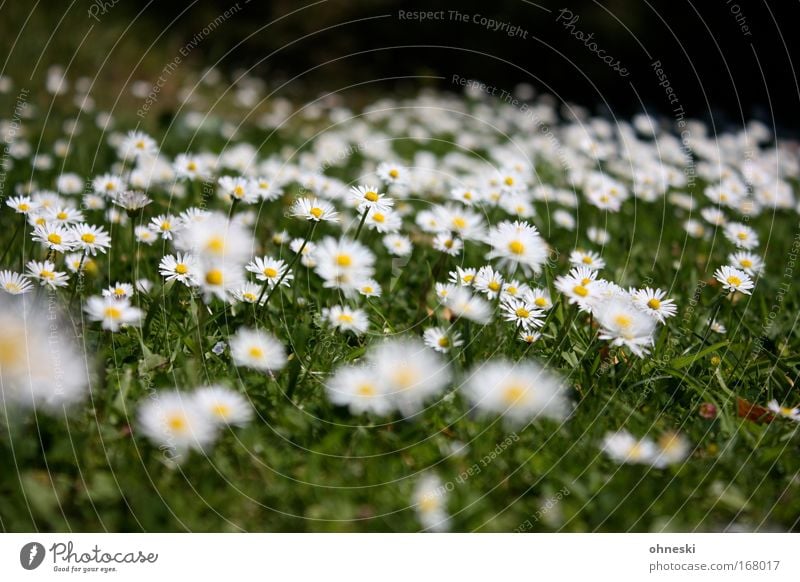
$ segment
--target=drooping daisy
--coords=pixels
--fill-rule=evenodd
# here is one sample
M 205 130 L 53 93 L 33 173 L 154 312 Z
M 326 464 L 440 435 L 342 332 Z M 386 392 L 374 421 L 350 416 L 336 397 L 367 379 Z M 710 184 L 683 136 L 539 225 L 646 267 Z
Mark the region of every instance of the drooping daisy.
M 19 295 L 29 292 L 33 287 L 29 280 L 24 276 L 18 273 L 7 270 L 2 270 L 0 273 L 0 287 L 7 293 L 13 295 Z
M 800 423 L 800 407 L 786 407 L 779 404 L 777 400 L 773 399 L 768 404 L 768 409 L 777 415 Z
M 102 328 L 113 332 L 119 331 L 121 327 L 128 325 L 139 325 L 141 321 L 143 314 L 142 310 L 131 305 L 128 299 L 116 299 L 112 297 L 91 296 L 87 301 L 85 310 L 90 320 L 101 322 Z
M 171 451 L 170 460 L 177 461 L 191 449 L 204 450 L 214 442 L 217 432 L 215 423 L 210 415 L 199 407 L 194 395 L 175 391 L 161 391 L 153 394 L 139 407 L 137 424 L 143 435 L 164 450 Z
M 74 235 L 73 231 L 62 225 L 45 223 L 35 226 L 32 236 L 33 240 L 39 242 L 52 250 L 59 252 L 67 252 L 73 249 L 75 245 Z
M 644 357 L 654 343 L 654 334 L 656 326 L 656 320 L 635 306 L 631 300 L 614 296 L 597 302 L 593 311 L 595 317 L 600 327 L 600 339 L 611 341 L 612 345 L 628 347 L 636 356 Z
M 357 366 L 341 366 L 325 383 L 326 394 L 333 403 L 340 406 L 347 406 L 352 414 L 356 415 L 368 412 L 383 416 L 389 414 L 394 407 L 388 391 L 388 385 L 384 382 L 375 368 L 362 365 Z
M 92 225 L 84 223 L 72 226 L 72 231 L 75 250 L 81 250 L 90 256 L 95 256 L 99 252 L 104 254 L 111 245 L 111 238 L 105 229 L 101 226 Z
M 541 417 L 546 417 L 561 420 L 568 416 L 569 404 L 566 394 L 566 387 L 562 380 L 534 362 L 525 362 L 515 363 L 499 359 L 478 364 L 471 372 L 463 387 L 464 392 L 474 406 L 479 410 L 502 415 L 515 424 L 522 424 Z
M 102 291 L 102 296 L 119 300 L 125 299 L 129 299 L 133 296 L 134 290 L 133 285 L 129 283 L 116 282 L 114 285 L 110 286 Z
M 592 251 L 587 251 L 575 250 L 570 254 L 569 261 L 573 266 L 578 267 L 584 266 L 593 270 L 599 270 L 605 268 L 605 261 L 600 256 L 600 255 Z
M 280 370 L 285 366 L 287 359 L 284 346 L 272 335 L 262 331 L 245 328 L 241 328 L 230 339 L 230 350 L 234 363 L 238 366 L 246 367 L 261 371 L 268 372 Z
M 298 198 L 292 206 L 291 211 L 292 216 L 315 222 L 333 222 L 338 220 L 338 213 L 330 202 L 315 198 Z
M 534 226 L 522 221 L 509 222 L 504 221 L 489 230 L 486 241 L 492 247 L 492 251 L 487 255 L 487 259 L 499 259 L 499 265 L 513 271 L 520 266 L 525 274 L 540 273 L 542 265 L 546 262 L 548 250 L 546 244 Z
M 367 315 L 361 310 L 357 309 L 353 309 L 347 306 L 336 305 L 330 308 L 323 308 L 322 313 L 322 317 L 327 320 L 332 327 L 341 331 L 351 331 L 357 335 L 360 335 L 366 332 L 369 326 L 369 321 Z
M 208 416 L 212 423 L 221 426 L 244 426 L 253 418 L 253 408 L 245 397 L 229 388 L 219 385 L 212 385 L 198 388 L 192 394 L 195 403 L 200 411 Z
M 764 269 L 764 261 L 756 254 L 744 251 L 733 253 L 729 255 L 728 259 L 732 266 L 743 271 L 752 277 L 758 276 L 762 274 Z
M 163 214 L 150 219 L 149 228 L 156 234 L 161 236 L 164 240 L 173 240 L 173 234 L 181 229 L 182 225 L 179 219 L 171 215 Z
M 672 299 L 665 299 L 667 293 L 663 290 L 646 287 L 647 288 L 631 291 L 631 298 L 635 306 L 654 317 L 663 324 L 666 319 L 674 316 L 677 312 L 677 307 Z
M 186 253 L 179 253 L 176 255 L 167 255 L 163 257 L 159 263 L 159 272 L 168 281 L 176 280 L 188 286 L 193 286 L 197 284 L 197 278 L 199 274 L 199 264 L 193 255 Z
M 730 292 L 739 292 L 750 295 L 755 285 L 749 275 L 743 271 L 726 265 L 721 267 L 716 270 L 714 276 L 722 285 L 724 289 Z
M 41 262 L 35 261 L 29 261 L 26 265 L 28 272 L 28 276 L 39 281 L 40 285 L 49 287 L 53 289 L 67 286 L 69 279 L 66 273 L 55 270 L 55 264 L 50 261 L 46 260 Z
M 115 194 L 112 198 L 113 203 L 129 212 L 134 212 L 140 210 L 148 205 L 152 202 L 152 199 L 143 192 L 131 190 L 126 190 Z
M 453 348 L 463 346 L 463 341 L 460 334 L 455 331 L 449 331 L 439 327 L 434 327 L 425 330 L 423 334 L 423 341 L 426 346 L 440 353 L 447 353 Z

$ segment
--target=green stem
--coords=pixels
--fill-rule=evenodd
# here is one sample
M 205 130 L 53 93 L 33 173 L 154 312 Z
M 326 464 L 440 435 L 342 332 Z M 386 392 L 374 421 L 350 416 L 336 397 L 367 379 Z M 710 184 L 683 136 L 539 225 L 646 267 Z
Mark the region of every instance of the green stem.
M 367 216 L 371 207 L 367 206 L 363 212 L 353 240 L 358 240 L 360 234 L 365 223 Z
M 13 245 L 19 232 L 20 228 L 20 223 L 18 223 L 14 230 L 12 237 L 2 256 L 0 259 L 0 265 L 5 261 L 5 259 Z M 25 215 L 21 215 L 23 216 L 23 223 L 25 220 Z
M 83 271 L 83 265 L 87 255 L 86 249 L 84 249 L 81 258 L 73 287 L 69 301 L 69 309 L 71 309 L 74 301 L 79 284 L 82 277 Z
M 318 223 L 313 221 L 303 242 L 303 243 L 281 276 L 272 288 L 267 296 L 263 306 L 264 308 L 268 305 L 271 298 L 278 289 L 285 278 L 291 271 L 294 266 L 301 257 L 304 250 L 311 239 Z M 259 306 L 262 298 L 268 286 L 268 281 L 265 281 L 265 284 L 259 297 L 253 306 Z

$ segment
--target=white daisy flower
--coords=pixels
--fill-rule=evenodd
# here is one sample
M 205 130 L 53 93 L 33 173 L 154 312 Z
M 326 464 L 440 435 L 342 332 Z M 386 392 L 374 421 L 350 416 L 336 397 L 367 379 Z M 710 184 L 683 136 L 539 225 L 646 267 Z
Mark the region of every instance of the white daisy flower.
M 39 242 L 52 250 L 59 252 L 67 252 L 73 249 L 76 244 L 73 231 L 62 225 L 56 224 L 46 223 L 35 226 L 32 236 L 33 240 Z
M 733 243 L 736 247 L 750 250 L 758 246 L 759 242 L 758 236 L 752 228 L 740 223 L 729 223 L 725 227 L 723 232 L 728 240 Z
M 433 327 L 424 331 L 423 336 L 423 343 L 428 347 L 440 353 L 447 353 L 453 348 L 463 346 L 463 341 L 460 334 L 455 331 L 451 332 L 440 327 Z
M 535 307 L 533 304 L 524 299 L 513 298 L 509 298 L 502 301 L 500 305 L 502 316 L 505 320 L 513 323 L 525 331 L 543 326 L 543 312 Z
M 389 234 L 383 238 L 383 244 L 389 253 L 395 256 L 402 257 L 410 255 L 412 250 L 412 244 L 409 238 L 406 236 L 398 234 Z
M 41 262 L 35 261 L 29 261 L 26 265 L 28 272 L 28 276 L 39 281 L 40 285 L 49 287 L 53 289 L 60 287 L 64 287 L 68 285 L 69 277 L 65 272 L 56 271 L 54 262 L 46 260 Z
M 139 131 L 130 131 L 120 145 L 121 155 L 122 159 L 134 159 L 142 157 L 153 156 L 157 155 L 158 151 L 157 145 L 155 140 L 143 132 Z
M 456 270 L 449 273 L 449 281 L 454 284 L 466 287 L 470 287 L 473 283 L 477 272 L 476 268 L 466 268 L 456 267 Z
M 375 279 L 369 278 L 357 284 L 357 288 L 360 295 L 367 297 L 380 297 L 382 293 L 382 290 L 380 285 Z
M 392 184 L 401 186 L 407 184 L 409 179 L 409 174 L 405 167 L 395 163 L 387 162 L 383 162 L 376 168 L 376 174 L 385 184 L 390 185 Z
M 143 225 L 139 225 L 134 228 L 134 232 L 135 236 L 137 242 L 148 245 L 151 245 L 157 241 L 158 237 L 156 233 L 148 226 Z
M 656 454 L 651 463 L 653 467 L 662 468 L 682 462 L 688 457 L 691 447 L 687 439 L 681 434 L 674 432 L 666 432 L 659 437 L 657 441 L 657 449 Z
M 657 457 L 659 453 L 658 449 L 653 441 L 648 438 L 637 439 L 627 431 L 621 430 L 614 433 L 607 433 L 603 442 L 603 451 L 613 460 L 619 463 L 636 464 L 652 464 Z
M 102 291 L 102 296 L 119 300 L 132 298 L 134 291 L 133 285 L 129 283 L 116 282 L 115 284 L 107 288 Z
M 253 204 L 259 200 L 259 194 L 253 187 L 252 181 L 243 177 L 224 176 L 219 178 L 218 183 L 220 187 L 220 195 L 223 200 L 236 200 L 248 204 Z
M 2 270 L 0 273 L 0 287 L 7 293 L 13 295 L 18 295 L 26 293 L 32 290 L 33 287 L 29 280 L 24 276 L 18 273 L 7 270 Z
M 412 497 L 412 502 L 416 510 L 418 518 L 424 529 L 434 532 L 446 532 L 450 527 L 450 517 L 446 509 L 447 495 L 447 490 L 439 477 L 432 473 L 426 473 L 420 478 L 415 487 Z
M 512 271 L 520 266 L 525 274 L 539 273 L 547 258 L 548 250 L 547 245 L 539 234 L 536 227 L 521 221 L 510 222 L 504 221 L 489 230 L 486 242 L 492 247 L 492 251 L 487 255 L 487 259 L 499 259 L 499 265 Z
M 176 280 L 190 287 L 197 284 L 197 278 L 199 274 L 199 264 L 193 255 L 186 253 L 179 253 L 176 255 L 167 255 L 163 257 L 159 263 L 159 273 L 168 281 Z
M 631 290 L 631 298 L 635 306 L 654 317 L 663 324 L 666 319 L 674 316 L 677 312 L 677 307 L 672 299 L 665 299 L 666 294 L 663 290 L 648 288 L 636 290 Z
M 204 301 L 208 303 L 215 298 L 227 301 L 229 293 L 243 284 L 244 278 L 241 268 L 237 265 L 227 262 L 209 263 L 201 262 L 198 271 L 197 282 L 204 295 Z
M 367 412 L 382 416 L 388 415 L 392 411 L 394 406 L 389 393 L 388 386 L 373 367 L 361 365 L 357 366 L 342 366 L 329 378 L 325 384 L 326 393 L 331 402 L 339 406 L 347 406 L 352 414 L 358 415 Z
M 97 255 L 98 252 L 103 253 L 111 246 L 111 239 L 104 227 L 82 223 L 72 227 L 72 232 L 75 250 L 81 250 L 87 254 L 93 256 Z
M 478 410 L 505 416 L 510 422 L 520 425 L 544 417 L 562 420 L 567 416 L 569 409 L 566 386 L 560 378 L 552 374 L 537 364 L 529 361 L 516 363 L 500 359 L 496 359 L 478 365 L 471 371 L 463 387 L 467 397 Z
M 581 267 L 581 266 L 589 268 L 593 270 L 602 270 L 605 266 L 605 261 L 600 256 L 600 255 L 592 251 L 587 251 L 575 250 L 570 254 L 569 261 L 574 267 Z
M 234 300 L 241 303 L 255 304 L 261 296 L 260 305 L 264 304 L 266 300 L 266 296 L 261 295 L 262 287 L 251 282 L 247 281 L 231 291 L 231 295 Z
M 28 214 L 38 209 L 38 204 L 34 203 L 29 196 L 19 196 L 10 198 L 6 201 L 6 205 L 15 210 L 19 214 Z
M 253 418 L 253 409 L 247 399 L 237 392 L 220 385 L 211 385 L 198 388 L 193 392 L 192 397 L 198 409 L 209 417 L 210 421 L 219 426 L 244 426 Z
M 654 343 L 654 334 L 656 326 L 655 319 L 636 307 L 631 300 L 614 296 L 597 302 L 593 310 L 594 315 L 600 327 L 600 339 L 611 341 L 612 345 L 628 347 L 636 356 L 644 357 Z
M 315 271 L 325 282 L 323 286 L 342 289 L 346 293 L 354 293 L 359 283 L 372 277 L 374 270 L 375 257 L 370 250 L 359 242 L 343 237 L 337 240 L 332 237 L 326 237 L 314 248 L 313 257 L 315 265 Z
M 492 309 L 489 303 L 479 296 L 473 296 L 468 288 L 451 286 L 451 289 L 443 296 L 437 289 L 437 294 L 442 298 L 443 304 L 457 317 L 461 317 L 480 324 L 487 324 L 491 320 L 492 314 Z
M 291 216 L 302 218 L 306 220 L 318 222 L 334 222 L 338 220 L 338 213 L 330 202 L 314 198 L 298 198 L 291 207 Z
M 387 214 L 391 211 L 394 201 L 382 193 L 380 193 L 378 188 L 367 185 L 360 185 L 351 187 L 349 194 L 349 199 L 352 205 L 357 208 L 358 212 L 363 213 L 367 208 L 372 212 L 377 212 Z
M 432 242 L 432 247 L 436 250 L 451 256 L 458 256 L 462 251 L 464 246 L 463 241 L 458 238 L 453 236 L 449 233 L 439 233 L 434 238 Z
M 119 331 L 121 327 L 129 325 L 140 325 L 143 314 L 142 310 L 131 305 L 128 299 L 116 299 L 112 297 L 91 296 L 87 301 L 85 310 L 90 320 L 101 322 L 102 328 L 113 332 Z
M 115 194 L 114 194 L 111 199 L 113 203 L 129 212 L 132 212 L 140 210 L 148 205 L 152 202 L 151 198 L 142 192 L 131 190 L 126 190 Z
M 164 240 L 173 240 L 173 234 L 181 229 L 182 225 L 179 218 L 171 215 L 163 214 L 150 219 L 149 228 L 156 234 L 161 236 Z
M 504 281 L 502 274 L 487 265 L 479 269 L 476 274 L 473 282 L 472 287 L 477 291 L 485 294 L 489 300 L 495 299 L 502 292 Z
M 361 310 L 339 305 L 336 305 L 330 308 L 322 308 L 322 317 L 327 320 L 332 327 L 343 332 L 351 331 L 357 335 L 361 335 L 366 332 L 369 326 L 369 321 L 367 315 Z
M 800 423 L 800 407 L 786 407 L 779 404 L 777 400 L 773 399 L 767 405 L 768 409 L 777 415 Z
M 54 223 L 68 226 L 77 223 L 82 222 L 84 219 L 83 213 L 79 210 L 75 208 L 65 207 L 52 207 L 44 210 L 41 215 L 48 223 Z
M 255 274 L 257 280 L 268 282 L 269 288 L 273 288 L 280 280 L 282 286 L 289 286 L 294 277 L 293 273 L 289 270 L 287 264 L 282 260 L 265 256 L 263 257 L 257 257 L 245 266 L 246 270 Z
M 270 372 L 280 370 L 286 365 L 287 359 L 284 346 L 272 335 L 261 331 L 241 327 L 229 341 L 231 355 L 235 364 L 239 366 L 246 367 L 265 372 Z
M 368 229 L 376 231 L 383 234 L 391 234 L 396 233 L 402 228 L 402 218 L 395 212 L 391 211 L 386 211 L 374 210 L 368 214 L 365 220 L 365 224 Z
M 112 198 L 125 190 L 126 186 L 125 182 L 121 177 L 111 174 L 106 174 L 95 177 L 92 183 L 92 187 L 95 193 Z
M 530 290 L 530 292 L 523 295 L 525 299 L 534 305 L 538 309 L 545 311 L 549 310 L 553 306 L 549 291 L 546 289 L 535 288 Z
M 722 285 L 724 289 L 730 292 L 739 292 L 750 295 L 755 285 L 749 275 L 743 271 L 726 265 L 719 268 L 715 271 L 714 276 Z
M 758 276 L 762 274 L 764 269 L 764 261 L 758 255 L 745 251 L 741 251 L 736 253 L 731 253 L 728 258 L 729 261 L 734 267 L 743 271 L 752 277 Z
M 199 407 L 194 395 L 175 391 L 162 391 L 153 394 L 138 407 L 138 426 L 142 434 L 163 450 L 170 451 L 170 460 L 177 462 L 191 449 L 204 450 L 214 443 L 217 434 L 216 425 L 211 416 Z

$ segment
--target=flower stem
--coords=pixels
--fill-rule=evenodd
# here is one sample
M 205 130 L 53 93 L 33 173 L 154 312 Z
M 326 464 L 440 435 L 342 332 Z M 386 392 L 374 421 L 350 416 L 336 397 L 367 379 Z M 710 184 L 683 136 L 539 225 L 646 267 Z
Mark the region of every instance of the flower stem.
M 363 212 L 353 240 L 358 240 L 361 231 L 365 223 L 367 216 L 371 207 L 367 206 Z
M 78 287 L 82 278 L 83 273 L 82 269 L 87 255 L 86 249 L 84 249 L 81 258 L 76 274 L 75 280 L 68 305 L 71 310 L 75 298 Z
M 272 296 L 278 289 L 285 278 L 291 271 L 294 266 L 301 257 L 304 250 L 308 243 L 311 239 L 318 223 L 313 221 L 301 246 L 274 286 L 271 289 L 264 302 L 263 307 L 269 304 L 269 302 Z M 254 304 L 254 312 L 256 307 L 260 305 L 265 292 L 269 285 L 269 280 L 265 281 L 265 282 L 261 292 L 257 300 Z

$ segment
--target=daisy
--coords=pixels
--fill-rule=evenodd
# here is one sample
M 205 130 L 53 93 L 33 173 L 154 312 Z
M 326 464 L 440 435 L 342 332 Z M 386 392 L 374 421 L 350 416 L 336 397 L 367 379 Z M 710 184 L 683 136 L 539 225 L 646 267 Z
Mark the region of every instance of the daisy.
M 234 300 L 243 303 L 255 304 L 261 296 L 261 300 L 259 304 L 263 305 L 266 300 L 266 297 L 261 295 L 262 288 L 262 287 L 251 282 L 247 281 L 231 291 L 231 295 Z
M 103 174 L 105 175 L 97 176 L 92 182 L 92 188 L 96 194 L 104 195 L 112 198 L 123 191 L 126 185 L 121 177 L 111 174 Z
M 533 344 L 541 338 L 541 333 L 522 330 L 519 335 L 519 340 L 525 343 L 529 344 Z
M 445 302 L 447 298 L 451 296 L 453 292 L 456 288 L 456 285 L 449 283 L 440 283 L 436 282 L 434 290 L 437 298 L 440 302 Z
M 716 207 L 708 207 L 702 209 L 700 213 L 703 219 L 713 226 L 725 226 L 728 222 L 727 217 L 723 211 Z
M 26 277 L 18 273 L 7 270 L 2 270 L 0 273 L 0 287 L 7 293 L 14 295 L 20 295 L 28 292 L 33 288 L 32 285 Z
M 573 266 L 578 267 L 584 266 L 593 270 L 599 270 L 605 268 L 605 261 L 600 256 L 600 255 L 592 251 L 587 251 L 575 250 L 570 254 L 569 261 Z
M 231 355 L 235 365 L 254 369 L 259 371 L 268 372 L 280 370 L 286 365 L 287 359 L 284 346 L 272 335 L 261 331 L 241 327 L 229 341 Z
M 199 407 L 194 396 L 176 391 L 163 391 L 152 394 L 138 409 L 138 425 L 143 435 L 164 450 L 169 450 L 172 454 L 170 460 L 177 461 L 190 449 L 204 450 L 214 442 L 217 433 L 215 423 L 210 415 Z
M 600 339 L 611 341 L 614 346 L 626 346 L 637 356 L 644 357 L 654 343 L 653 337 L 656 326 L 655 319 L 636 307 L 631 300 L 618 297 L 611 297 L 598 302 L 593 311 L 595 317 L 600 327 Z
M 106 208 L 106 202 L 104 198 L 98 195 L 94 194 L 87 194 L 82 198 L 83 203 L 83 207 L 88 210 L 101 210 Z
M 199 388 L 191 395 L 199 411 L 207 415 L 211 422 L 219 426 L 244 426 L 253 418 L 253 408 L 241 394 L 221 385 L 212 385 Z
M 504 280 L 501 274 L 490 266 L 484 266 L 477 271 L 472 286 L 477 291 L 486 294 L 487 298 L 491 300 L 497 297 L 502 292 Z
M 423 343 L 428 347 L 440 353 L 447 353 L 453 348 L 463 346 L 463 341 L 459 332 L 449 332 L 443 328 L 439 327 L 433 327 L 424 331 L 423 336 Z
M 10 197 L 6 202 L 6 205 L 15 210 L 19 214 L 28 214 L 37 209 L 38 205 L 32 201 L 30 197 L 25 196 Z
M 408 182 L 409 178 L 408 172 L 405 167 L 395 163 L 383 162 L 376 168 L 376 174 L 378 178 L 388 185 L 394 184 L 397 185 L 404 185 Z
M 102 296 L 119 300 L 130 299 L 133 295 L 134 291 L 133 284 L 117 282 L 114 285 L 107 288 L 102 291 Z
M 703 224 L 698 221 L 694 219 L 689 219 L 684 222 L 683 227 L 686 232 L 690 236 L 694 238 L 703 238 L 706 233 L 706 229 Z
M 450 526 L 450 517 L 446 508 L 447 489 L 438 476 L 432 473 L 426 473 L 420 478 L 415 487 L 412 497 L 412 501 L 417 513 L 418 518 L 424 529 L 434 532 L 446 532 Z
M 300 261 L 303 266 L 310 268 L 316 267 L 317 263 L 314 255 L 317 248 L 316 244 L 301 238 L 297 238 L 290 241 L 289 246 L 290 250 L 295 253 L 303 252 Z
M 137 242 L 149 245 L 151 245 L 157 241 L 158 237 L 156 233 L 148 226 L 143 225 L 139 225 L 134 228 L 134 232 L 135 236 Z
M 71 253 L 64 256 L 65 264 L 69 270 L 74 273 L 96 270 L 97 267 L 93 260 L 82 253 Z
M 41 262 L 33 261 L 28 262 L 26 266 L 28 274 L 31 278 L 39 280 L 41 286 L 47 286 L 53 289 L 67 286 L 69 278 L 65 272 L 56 271 L 54 262 L 46 260 Z
M 138 308 L 130 305 L 129 300 L 125 298 L 121 299 L 117 299 L 107 296 L 103 297 L 93 296 L 87 300 L 85 310 L 90 320 L 102 322 L 102 328 L 114 332 L 119 331 L 122 326 L 131 325 L 139 326 L 144 312 Z
M 453 204 L 449 204 L 444 206 L 436 206 L 433 212 L 433 216 L 436 226 L 434 229 L 436 232 L 449 231 L 457 235 L 464 240 L 472 240 L 476 241 L 483 240 L 485 227 L 482 215 L 465 207 Z M 422 213 L 417 215 L 419 219 Z
M 571 270 L 568 275 L 557 277 L 554 283 L 557 290 L 567 297 L 570 304 L 576 304 L 581 311 L 591 311 L 593 303 L 601 297 L 603 284 L 597 280 L 597 271 L 592 271 L 584 267 Z
M 140 210 L 151 203 L 152 199 L 142 192 L 130 190 L 126 190 L 118 193 L 112 197 L 112 201 L 114 204 L 123 208 L 129 212 L 134 212 Z
M 449 280 L 454 284 L 466 287 L 470 287 L 474 281 L 477 271 L 475 268 L 466 268 L 456 267 L 456 270 L 449 273 Z
M 268 282 L 269 288 L 273 288 L 280 280 L 282 286 L 289 286 L 294 276 L 292 272 L 288 268 L 287 264 L 282 260 L 265 256 L 256 258 L 246 265 L 246 270 L 255 274 L 257 280 Z
M 224 301 L 228 300 L 228 294 L 243 284 L 244 278 L 240 266 L 226 262 L 216 263 L 207 263 L 201 262 L 197 275 L 197 282 L 204 295 L 204 301 L 208 303 L 212 301 L 215 297 Z
M 315 198 L 314 199 L 306 198 L 298 198 L 291 207 L 291 216 L 302 218 L 306 220 L 318 222 L 334 222 L 338 220 L 338 212 L 334 209 L 333 205 L 326 201 Z
M 357 208 L 358 212 L 362 213 L 367 210 L 386 214 L 390 212 L 394 202 L 393 200 L 380 193 L 378 188 L 371 186 L 359 185 L 361 186 L 354 186 L 350 189 L 349 198 L 351 204 Z
M 75 245 L 74 235 L 73 231 L 62 225 L 45 223 L 35 227 L 32 236 L 33 240 L 41 243 L 50 249 L 59 252 L 67 252 L 73 249 Z
M 720 322 L 716 320 L 708 321 L 709 329 L 714 332 L 722 335 L 726 334 L 727 330 L 725 326 Z
M 630 294 L 634 305 L 655 318 L 662 323 L 667 319 L 674 316 L 677 312 L 677 307 L 672 299 L 665 299 L 666 293 L 659 289 L 648 288 L 637 290 L 632 290 Z
M 158 152 L 156 141 L 145 133 L 140 131 L 130 131 L 120 145 L 122 159 L 133 159 L 141 157 L 152 156 L 156 155 Z
M 737 269 L 726 265 L 721 267 L 716 270 L 714 275 L 717 280 L 722 284 L 724 289 L 730 292 L 739 292 L 750 295 L 754 285 L 753 281 L 748 274 L 743 271 Z
M 259 200 L 259 194 L 252 186 L 252 182 L 244 177 L 223 176 L 219 178 L 218 183 L 220 187 L 220 194 L 223 200 L 236 200 L 247 204 L 251 204 Z
M 79 210 L 75 208 L 63 207 L 45 209 L 42 215 L 47 222 L 60 224 L 68 226 L 77 223 L 82 222 L 84 219 L 83 213 Z
M 452 286 L 452 289 L 444 295 L 443 300 L 444 305 L 457 317 L 461 317 L 480 324 L 487 324 L 491 319 L 492 313 L 492 309 L 489 303 L 479 296 L 473 296 L 469 290 L 465 288 Z
M 800 407 L 786 407 L 779 405 L 777 400 L 773 399 L 768 404 L 769 410 L 781 417 L 800 422 Z
M 535 227 L 525 222 L 519 221 L 512 222 L 504 221 L 489 230 L 486 242 L 492 247 L 492 251 L 485 258 L 490 259 L 500 259 L 499 265 L 512 271 L 519 267 L 527 274 L 540 272 L 547 259 L 548 249 L 546 244 Z
M 79 175 L 72 173 L 65 173 L 60 175 L 59 175 L 56 181 L 56 187 L 57 191 L 63 194 L 78 194 L 84 189 L 84 181 Z
M 173 240 L 173 233 L 180 230 L 183 227 L 180 221 L 177 217 L 170 215 L 163 214 L 150 219 L 149 228 L 155 233 L 160 235 L 164 240 Z
M 725 227 L 723 232 L 728 240 L 733 243 L 736 247 L 748 250 L 755 248 L 759 243 L 758 236 L 752 228 L 740 223 L 729 223 Z
M 742 251 L 740 252 L 729 254 L 728 260 L 732 266 L 743 271 L 752 277 L 756 277 L 763 273 L 764 267 L 764 263 L 760 256 L 748 252 Z
M 89 255 L 94 256 L 99 252 L 104 254 L 111 245 L 111 238 L 105 229 L 101 226 L 90 225 L 85 223 L 81 223 L 71 228 L 74 242 L 74 248 L 80 250 Z
M 388 392 L 402 414 L 411 415 L 421 410 L 424 402 L 433 396 L 441 393 L 450 382 L 451 374 L 448 363 L 417 339 L 404 338 L 389 340 L 375 348 L 368 355 L 368 361 L 374 368 L 381 379 L 387 386 Z
M 475 205 L 481 202 L 483 198 L 483 194 L 479 191 L 473 188 L 466 188 L 460 187 L 458 188 L 453 188 L 450 192 L 450 198 L 463 203 L 469 206 Z
M 182 221 L 185 226 L 176 233 L 174 245 L 180 250 L 191 253 L 200 260 L 229 263 L 242 263 L 250 257 L 254 243 L 251 230 L 238 222 L 230 221 L 223 213 L 215 212 L 207 215 L 202 220 Z
M 368 412 L 383 416 L 389 414 L 394 407 L 388 391 L 388 386 L 373 367 L 361 366 L 342 366 L 325 382 L 325 391 L 331 402 L 339 406 L 347 406 L 352 414 L 356 415 Z
M 530 288 L 527 284 L 521 283 L 516 280 L 511 280 L 504 283 L 500 296 L 501 301 L 506 299 L 517 298 L 522 298 L 531 292 Z
M 278 199 L 283 193 L 283 189 L 273 182 L 263 177 L 260 177 L 250 180 L 250 188 L 262 201 L 266 202 Z
M 456 237 L 451 236 L 449 233 L 439 233 L 434 238 L 432 242 L 432 247 L 436 250 L 444 253 L 450 256 L 458 256 L 463 249 L 463 241 Z
M 552 308 L 553 306 L 549 291 L 545 289 L 535 288 L 524 295 L 525 299 L 534 305 L 538 309 L 546 311 Z
M 626 430 L 621 430 L 614 433 L 607 433 L 603 441 L 603 451 L 613 460 L 619 463 L 638 464 L 651 464 L 657 458 L 658 450 L 655 444 L 652 440 L 647 438 L 637 439 Z
M 689 443 L 684 436 L 674 432 L 666 432 L 659 437 L 657 441 L 657 449 L 655 457 L 651 463 L 653 467 L 662 468 L 675 464 L 683 462 L 689 454 L 691 448 Z
M 380 297 L 382 293 L 381 287 L 378 282 L 371 278 L 369 278 L 359 283 L 357 286 L 359 294 L 366 297 Z
M 543 312 L 535 308 L 533 304 L 524 299 L 509 298 L 501 302 L 500 308 L 503 313 L 503 318 L 507 321 L 511 322 L 525 331 L 529 331 L 533 328 L 537 328 L 543 326 Z
M 205 178 L 209 173 L 209 169 L 204 161 L 198 156 L 190 154 L 180 154 L 175 159 L 173 166 L 176 176 L 180 178 L 186 178 L 193 180 Z
M 338 239 L 331 237 L 326 237 L 319 242 L 313 253 L 313 258 L 315 265 L 315 272 L 325 281 L 324 286 L 341 289 L 347 293 L 355 291 L 359 283 L 373 276 L 375 258 L 369 249 L 360 243 L 345 237 Z
M 500 359 L 496 359 L 476 366 L 470 373 L 463 387 L 464 392 L 475 408 L 487 412 L 502 415 L 514 424 L 521 425 L 541 417 L 563 420 L 568 414 L 569 404 L 566 394 L 566 386 L 560 378 L 550 373 L 536 363 L 530 362 L 515 363 Z
M 197 261 L 191 254 L 185 253 L 184 254 L 178 253 L 176 256 L 172 255 L 167 255 L 162 258 L 159 264 L 159 273 L 168 281 L 176 280 L 188 286 L 194 286 L 197 282 L 197 274 L 199 270 L 199 265 Z
M 369 321 L 367 316 L 362 310 L 356 309 L 352 309 L 346 306 L 337 305 L 330 308 L 323 308 L 322 313 L 322 317 L 327 320 L 332 327 L 341 331 L 351 331 L 357 335 L 361 335 L 366 332 L 369 326 Z
M 365 223 L 368 229 L 376 231 L 383 234 L 397 233 L 402 228 L 402 219 L 398 214 L 392 211 L 382 211 L 376 210 L 369 213 L 365 219 Z
M 601 228 L 593 227 L 589 227 L 587 230 L 587 237 L 590 242 L 603 246 L 609 243 L 611 239 L 610 235 L 607 230 Z

